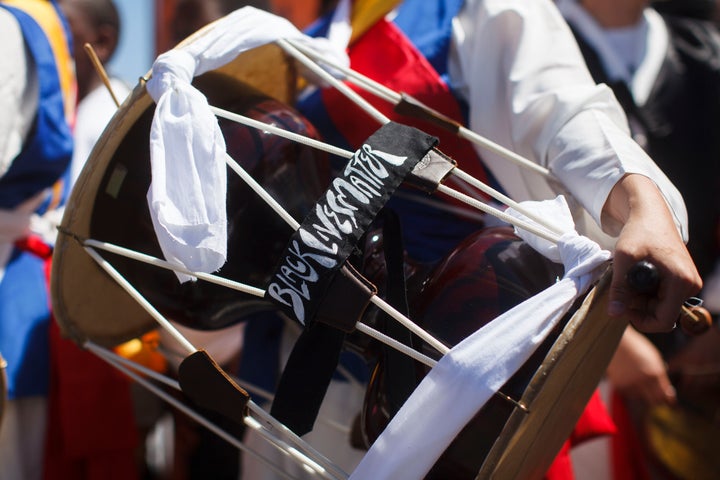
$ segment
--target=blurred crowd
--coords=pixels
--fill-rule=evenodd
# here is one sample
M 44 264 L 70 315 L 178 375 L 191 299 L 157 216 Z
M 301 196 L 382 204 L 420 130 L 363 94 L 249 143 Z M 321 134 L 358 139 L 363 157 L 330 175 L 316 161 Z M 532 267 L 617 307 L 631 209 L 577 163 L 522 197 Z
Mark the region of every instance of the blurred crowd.
M 224 441 L 62 337 L 51 316 L 47 286 L 55 229 L 74 185 L 106 125 L 134 87 L 101 68 L 110 61 L 125 30 L 114 0 L 0 0 L 0 108 L 5 112 L 0 119 L 0 361 L 6 400 L 0 404 L 0 480 L 71 479 L 245 479 L 276 478 Z M 679 190 L 687 208 L 689 230 L 687 248 L 706 287 L 699 293 L 715 318 L 720 311 L 720 160 L 720 52 L 720 5 L 713 0 L 554 0 L 555 7 L 570 28 L 593 81 L 608 86 L 624 112 L 628 133 Z M 578 479 L 619 480 L 719 478 L 720 468 L 710 449 L 720 438 L 720 332 L 715 324 L 707 333 L 692 337 L 678 329 L 668 333 L 647 333 L 629 325 L 599 389 L 614 424 L 615 434 L 601 437 L 603 453 L 578 459 L 574 474 Z M 249 5 L 286 18 L 300 30 L 319 34 L 337 6 L 334 0 L 159 0 L 158 55 L 214 20 Z M 244 350 L 262 335 L 274 338 L 272 344 L 293 342 L 298 333 L 274 319 L 273 330 L 257 331 L 257 323 L 219 333 L 233 338 L 221 366 L 232 375 L 242 375 Z M 346 455 L 344 467 L 353 470 L 364 451 L 348 438 L 333 456 Z M 652 443 L 669 423 L 692 445 L 681 448 L 668 436 Z M 228 419 L 212 419 L 237 437 L 255 437 Z M 338 443 L 351 434 L 343 430 L 317 442 Z M 164 373 L 177 376 L 172 362 L 159 362 Z M 347 415 L 350 430 L 359 406 Z M 437 76 L 443 80 L 450 74 L 444 65 Z M 331 393 L 342 404 L 342 388 Z M 111 394 L 114 403 L 99 404 Z

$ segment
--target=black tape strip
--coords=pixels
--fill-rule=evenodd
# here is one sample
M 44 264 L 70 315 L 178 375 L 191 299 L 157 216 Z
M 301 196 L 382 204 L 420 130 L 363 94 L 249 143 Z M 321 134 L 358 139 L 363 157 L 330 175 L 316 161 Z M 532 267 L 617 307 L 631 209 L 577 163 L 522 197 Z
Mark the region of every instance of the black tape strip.
M 277 388 L 271 408 L 271 415 L 299 436 L 304 435 L 312 430 L 321 405 L 337 365 L 345 337 L 344 332 L 318 322 L 302 331 L 287 361 Z
M 376 131 L 354 155 L 340 176 L 334 179 L 328 189 L 291 238 L 266 290 L 265 298 L 274 303 L 306 327 L 312 323 L 334 277 L 377 214 L 411 170 L 439 142 L 436 138 L 414 128 L 390 122 Z
M 386 301 L 405 316 L 409 316 L 409 310 L 405 275 L 404 246 L 399 216 L 393 211 L 385 209 L 383 229 L 384 255 L 387 268 Z M 406 355 L 388 346 L 383 344 L 385 376 L 387 388 L 387 406 L 391 418 L 396 414 L 414 390 L 418 383 L 416 372 L 415 361 Z M 413 347 L 412 334 L 407 328 L 403 326 L 384 312 L 380 312 L 378 317 L 380 322 L 385 325 L 385 333 L 409 347 Z

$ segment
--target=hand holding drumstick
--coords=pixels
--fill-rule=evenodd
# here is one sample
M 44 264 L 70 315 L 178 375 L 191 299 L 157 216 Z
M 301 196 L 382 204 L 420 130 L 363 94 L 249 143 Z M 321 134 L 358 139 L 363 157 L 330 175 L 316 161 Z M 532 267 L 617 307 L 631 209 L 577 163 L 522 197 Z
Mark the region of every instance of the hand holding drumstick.
M 610 294 L 609 314 L 613 316 L 628 315 L 631 323 L 639 330 L 648 333 L 660 332 L 672 330 L 679 319 L 684 329 L 699 333 L 709 326 L 708 315 L 700 308 L 691 308 L 686 304 L 687 299 L 698 293 L 702 285 L 702 281 L 684 244 L 664 198 L 651 180 L 641 175 L 627 174 L 613 189 L 607 199 L 603 213 L 603 222 L 622 226 L 615 249 L 614 270 Z M 650 282 L 645 281 L 643 285 L 630 285 L 639 278 L 649 277 Z M 650 263 L 639 264 L 643 260 Z
M 690 297 L 681 307 L 679 319 L 679 323 L 684 332 L 690 335 L 698 335 L 706 332 L 712 324 L 712 317 L 708 310 L 701 306 L 702 301 L 694 297 Z M 648 295 L 653 294 L 658 290 L 660 279 L 660 275 L 656 266 L 648 261 L 644 260 L 635 264 L 627 273 L 627 280 L 629 285 L 639 293 Z

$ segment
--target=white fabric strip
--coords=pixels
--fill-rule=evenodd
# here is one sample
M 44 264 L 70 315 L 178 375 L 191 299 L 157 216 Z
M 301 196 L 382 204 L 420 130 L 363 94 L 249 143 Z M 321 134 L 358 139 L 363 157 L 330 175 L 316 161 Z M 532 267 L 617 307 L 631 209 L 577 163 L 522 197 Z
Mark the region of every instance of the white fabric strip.
M 562 280 L 497 318 L 460 343 L 441 359 L 423 380 L 370 449 L 352 474 L 351 479 L 422 479 L 452 440 L 482 406 L 524 363 L 567 311 L 575 299 L 586 292 L 599 275 L 598 267 L 610 258 L 610 253 L 592 241 L 571 230 L 563 235 L 557 247 L 542 253 L 562 260 L 566 273 Z M 572 222 L 569 210 L 563 198 L 559 197 L 555 201 L 539 202 L 523 202 L 524 206 L 547 218 L 563 218 L 566 225 Z M 547 243 L 532 241 L 539 247 L 550 247 Z M 528 235 L 518 232 L 522 238 Z
M 147 196 L 154 228 L 166 260 L 181 264 L 190 270 L 209 273 L 217 270 L 225 263 L 227 252 L 227 221 L 225 208 L 227 184 L 225 159 L 226 147 L 216 118 L 211 111 L 205 96 L 191 85 L 194 76 L 216 69 L 230 62 L 243 52 L 283 38 L 292 38 L 343 65 L 348 65 L 347 56 L 324 39 L 313 39 L 302 34 L 289 21 L 255 8 L 245 6 L 198 32 L 193 40 L 158 57 L 152 68 L 152 76 L 147 85 L 147 90 L 157 105 L 151 128 L 150 144 L 152 181 Z M 191 276 L 176 273 L 180 281 L 191 280 Z

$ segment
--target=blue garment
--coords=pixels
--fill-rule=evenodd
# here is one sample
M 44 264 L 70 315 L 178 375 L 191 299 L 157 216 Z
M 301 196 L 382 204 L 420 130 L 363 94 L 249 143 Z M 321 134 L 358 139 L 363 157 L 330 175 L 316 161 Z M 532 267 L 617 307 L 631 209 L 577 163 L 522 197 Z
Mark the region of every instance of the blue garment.
M 72 132 L 65 115 L 65 106 L 58 68 L 69 68 L 69 65 L 59 67 L 48 36 L 32 16 L 20 9 L 0 4 L 17 19 L 36 68 L 39 87 L 38 110 L 30 137 L 26 141 L 23 150 L 0 180 L 0 208 L 10 209 L 57 183 L 58 179 L 69 174 L 69 165 L 72 153 Z M 0 283 L 0 351 L 7 362 L 8 398 L 46 394 L 48 389 L 49 367 L 48 329 L 50 318 L 50 302 L 48 296 L 44 261 L 32 254 L 15 249 L 7 265 L 4 277 Z M 52 202 L 54 206 L 60 206 L 68 193 L 57 187 Z M 70 38 L 66 24 L 53 1 L 52 9 L 64 27 L 66 39 Z M 37 213 L 44 213 L 50 204 L 49 198 Z
M 405 0 L 401 4 L 393 21 L 401 29 L 414 45 L 430 63 L 446 83 L 448 82 L 448 57 L 451 40 L 452 20 L 456 17 L 463 5 L 464 0 L 442 0 L 438 1 L 418 0 Z
M 0 208 L 12 208 L 43 190 L 53 185 L 67 170 L 72 153 L 73 144 L 71 130 L 65 116 L 65 106 L 55 57 L 51 45 L 39 24 L 27 13 L 19 9 L 0 4 L 4 8 L 14 15 L 19 23 L 25 39 L 25 43 L 35 63 L 39 85 L 39 104 L 34 126 L 30 138 L 27 139 L 23 150 L 0 180 Z M 63 197 L 67 197 L 67 192 L 63 192 Z

